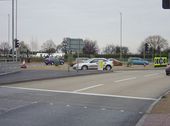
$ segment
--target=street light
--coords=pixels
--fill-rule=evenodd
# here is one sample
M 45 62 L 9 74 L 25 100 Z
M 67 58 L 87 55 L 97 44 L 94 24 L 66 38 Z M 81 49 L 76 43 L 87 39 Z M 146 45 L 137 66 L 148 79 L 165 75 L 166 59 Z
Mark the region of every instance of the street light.
M 13 62 L 14 62 L 14 0 L 12 0 L 12 58 L 13 58 Z M 8 0 L 0 0 L 0 1 L 8 1 Z M 16 18 L 17 19 L 17 17 Z M 18 27 L 16 26 L 16 27 Z M 17 1 L 16 1 L 17 2 Z M 17 3 L 16 3 L 17 4 Z M 17 6 L 17 5 L 16 6 Z M 16 21 L 17 21 L 17 20 Z M 16 23 L 17 24 L 17 23 Z M 17 31 L 17 30 L 16 30 Z M 17 34 L 17 33 L 16 33 Z
M 123 29 L 122 24 L 122 12 L 120 12 L 120 60 L 122 60 L 122 27 Z

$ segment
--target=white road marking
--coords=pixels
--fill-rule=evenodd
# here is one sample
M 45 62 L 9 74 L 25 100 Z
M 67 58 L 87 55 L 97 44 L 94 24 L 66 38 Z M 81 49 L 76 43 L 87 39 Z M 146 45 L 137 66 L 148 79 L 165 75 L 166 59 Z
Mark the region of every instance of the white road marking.
M 84 88 L 73 91 L 74 92 L 79 92 L 83 91 L 94 88 L 105 85 L 103 84 L 99 84 L 97 85 L 96 85 Z
M 116 83 L 123 82 L 124 81 L 133 80 L 137 78 L 135 77 L 131 77 L 133 78 L 128 78 L 119 80 L 113 81 Z
M 161 73 L 156 73 L 152 74 L 144 75 L 144 77 L 149 77 L 159 75 Z
M 107 109 L 105 108 L 100 109 L 103 110 L 103 111 Z
M 22 90 L 35 91 L 49 92 L 60 93 L 73 94 L 77 94 L 91 96 L 97 96 L 106 97 L 121 98 L 129 99 L 144 100 L 155 101 L 159 99 L 153 98 L 138 97 L 129 96 L 115 95 L 103 94 L 89 93 L 77 92 L 65 91 L 53 90 L 43 89 L 29 88 L 18 87 L 4 86 L 0 86 L 1 87 L 5 88 L 18 89 Z

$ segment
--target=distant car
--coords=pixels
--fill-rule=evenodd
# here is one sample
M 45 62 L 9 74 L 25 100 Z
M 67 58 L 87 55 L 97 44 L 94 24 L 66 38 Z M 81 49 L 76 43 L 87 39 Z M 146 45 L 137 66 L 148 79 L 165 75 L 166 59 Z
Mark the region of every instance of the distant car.
M 148 61 L 138 57 L 130 57 L 128 60 L 128 64 L 131 65 L 149 65 L 149 62 Z
M 168 75 L 170 74 L 170 65 L 169 63 L 165 71 L 167 76 Z
M 113 58 L 109 58 L 108 60 L 113 62 L 113 65 L 116 66 L 122 66 L 124 64 L 122 62 L 118 60 Z
M 113 65 L 112 61 L 110 61 L 104 58 L 91 58 L 93 59 L 86 60 L 86 61 L 82 63 L 76 64 L 73 66 L 73 69 L 85 70 L 92 69 L 97 69 L 98 67 L 98 62 L 101 60 L 105 61 L 104 62 L 104 69 L 107 70 L 111 70 L 113 66 Z
M 45 58 L 44 63 L 47 65 L 51 65 L 56 64 L 63 65 L 64 64 L 64 60 L 62 59 L 60 59 L 56 57 L 47 57 L 49 58 Z

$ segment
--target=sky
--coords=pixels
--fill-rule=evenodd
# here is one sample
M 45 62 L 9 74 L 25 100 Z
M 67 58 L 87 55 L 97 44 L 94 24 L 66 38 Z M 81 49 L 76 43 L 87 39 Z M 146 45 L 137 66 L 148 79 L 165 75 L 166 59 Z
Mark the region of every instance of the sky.
M 65 37 L 87 39 L 96 40 L 100 49 L 104 48 L 108 44 L 120 45 L 120 13 L 122 13 L 123 37 L 122 45 L 129 47 L 130 52 L 136 53 L 142 41 L 146 38 L 151 35 L 160 35 L 164 38 L 168 40 L 170 46 L 170 10 L 166 10 L 162 9 L 162 0 L 18 0 L 18 40 L 25 41 L 28 45 L 32 41 L 36 42 L 40 49 L 43 42 L 50 39 L 54 41 L 56 45 L 60 44 Z M 11 0 L 0 0 L 0 42 L 8 40 L 8 14 L 12 15 L 11 14 Z M 32 49 L 36 46 L 30 45 Z

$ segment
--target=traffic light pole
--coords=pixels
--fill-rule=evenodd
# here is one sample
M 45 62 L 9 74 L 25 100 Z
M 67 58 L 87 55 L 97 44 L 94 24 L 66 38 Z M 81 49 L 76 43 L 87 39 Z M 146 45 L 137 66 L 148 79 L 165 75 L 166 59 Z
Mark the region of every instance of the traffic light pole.
M 14 63 L 14 0 L 12 0 L 12 57 Z
M 15 18 L 15 31 L 16 29 L 15 33 L 15 37 L 17 40 L 17 0 L 16 1 L 16 10 L 14 11 L 16 11 L 15 15 L 16 13 Z M 16 48 L 16 63 L 18 61 L 17 56 L 18 58 L 18 48 Z

